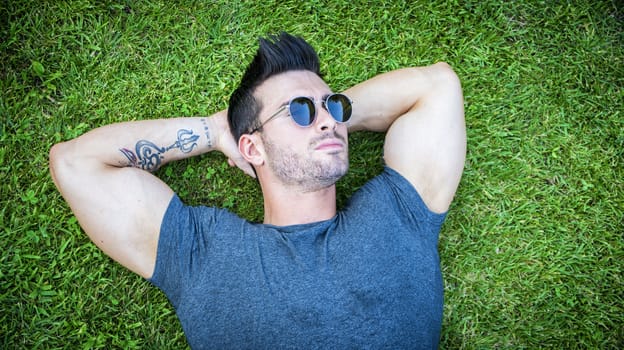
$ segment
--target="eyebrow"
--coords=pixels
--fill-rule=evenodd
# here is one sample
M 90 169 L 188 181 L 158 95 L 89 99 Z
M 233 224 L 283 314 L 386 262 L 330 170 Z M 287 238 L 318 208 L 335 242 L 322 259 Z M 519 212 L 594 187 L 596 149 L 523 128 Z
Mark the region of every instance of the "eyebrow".
M 289 102 L 298 97 L 306 97 L 310 99 L 315 102 L 317 101 L 315 97 L 314 96 L 310 96 L 300 95 L 301 96 L 296 96 L 291 99 L 285 103 L 283 104 L 286 105 L 289 103 Z M 332 92 L 331 92 L 321 96 L 321 101 L 325 101 L 328 97 L 336 93 Z
M 301 97 L 305 97 L 310 99 L 314 102 L 316 103 L 316 99 L 314 96 L 310 96 L 300 95 L 298 96 L 296 96 L 284 102 L 278 106 L 278 110 L 283 107 L 288 106 L 291 101 L 296 98 Z M 333 92 L 331 92 L 326 94 L 321 97 L 321 101 L 326 101 L 327 98 L 332 95 L 336 93 Z

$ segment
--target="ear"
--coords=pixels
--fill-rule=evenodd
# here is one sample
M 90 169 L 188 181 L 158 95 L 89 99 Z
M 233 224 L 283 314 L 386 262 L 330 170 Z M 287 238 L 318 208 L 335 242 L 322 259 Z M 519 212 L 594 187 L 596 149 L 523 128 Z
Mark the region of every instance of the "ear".
M 264 164 L 264 151 L 262 147 L 260 138 L 255 135 L 243 134 L 239 139 L 238 145 L 239 151 L 243 158 L 254 166 L 258 166 Z

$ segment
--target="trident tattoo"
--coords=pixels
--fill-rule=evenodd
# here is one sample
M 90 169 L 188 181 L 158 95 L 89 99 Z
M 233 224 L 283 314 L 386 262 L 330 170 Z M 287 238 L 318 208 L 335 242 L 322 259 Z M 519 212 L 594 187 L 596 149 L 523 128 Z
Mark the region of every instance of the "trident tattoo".
M 169 146 L 165 147 L 160 147 L 148 140 L 139 140 L 135 146 L 135 153 L 125 148 L 119 150 L 130 160 L 128 166 L 137 167 L 151 172 L 157 170 L 161 165 L 164 158 L 163 154 L 168 151 L 174 149 L 180 149 L 181 152 L 188 153 L 192 151 L 197 145 L 198 135 L 194 135 L 192 130 L 180 129 L 177 133 L 177 140 Z

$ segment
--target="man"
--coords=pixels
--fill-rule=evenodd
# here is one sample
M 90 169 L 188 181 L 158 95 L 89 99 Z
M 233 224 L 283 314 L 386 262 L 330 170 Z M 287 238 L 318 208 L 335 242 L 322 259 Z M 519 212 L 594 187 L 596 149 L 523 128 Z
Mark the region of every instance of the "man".
M 443 288 L 437 249 L 438 234 L 461 177 L 466 147 L 462 92 L 459 81 L 448 65 L 441 63 L 426 67 L 404 69 L 382 74 L 336 95 L 319 76 L 318 55 L 303 39 L 284 34 L 260 41 L 260 48 L 230 100 L 229 109 L 207 118 L 182 118 L 121 123 L 101 127 L 50 149 L 50 165 L 53 179 L 89 237 L 109 256 L 162 289 L 174 306 L 191 348 L 434 348 L 438 345 L 442 318 Z M 223 152 L 231 164 L 258 178 L 264 197 L 264 223 L 251 223 L 222 208 L 186 207 L 167 185 L 149 172 L 168 162 L 215 150 Z M 385 170 L 355 193 L 344 210 L 337 212 L 335 182 L 348 171 L 348 132 L 359 130 L 386 131 L 384 150 Z

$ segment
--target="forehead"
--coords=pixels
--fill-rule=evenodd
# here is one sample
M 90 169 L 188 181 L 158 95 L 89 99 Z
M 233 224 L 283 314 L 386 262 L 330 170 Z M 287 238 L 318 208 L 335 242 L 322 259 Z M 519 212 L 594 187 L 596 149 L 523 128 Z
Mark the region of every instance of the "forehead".
M 263 102 L 263 105 L 268 106 L 275 104 L 281 104 L 297 96 L 320 97 L 331 92 L 330 88 L 319 76 L 312 72 L 300 70 L 301 71 L 291 71 L 279 74 L 271 77 L 265 81 L 256 89 L 255 94 L 256 98 Z

